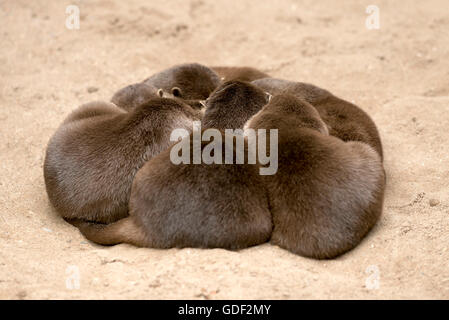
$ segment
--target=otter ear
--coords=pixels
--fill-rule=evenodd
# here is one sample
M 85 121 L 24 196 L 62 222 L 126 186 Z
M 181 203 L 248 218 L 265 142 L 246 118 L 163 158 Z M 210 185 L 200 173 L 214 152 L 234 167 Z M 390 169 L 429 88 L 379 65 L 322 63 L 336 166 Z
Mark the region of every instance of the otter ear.
M 199 100 L 199 102 L 203 108 L 206 108 L 206 100 Z
M 266 92 L 265 93 L 267 97 L 269 103 L 270 102 L 272 98 L 272 95 L 270 93 Z
M 157 94 L 159 97 L 163 97 L 164 94 L 163 89 L 159 89 L 157 90 Z
M 171 93 L 174 95 L 172 96 L 179 97 L 181 96 L 181 89 L 178 87 L 174 87 L 171 89 Z

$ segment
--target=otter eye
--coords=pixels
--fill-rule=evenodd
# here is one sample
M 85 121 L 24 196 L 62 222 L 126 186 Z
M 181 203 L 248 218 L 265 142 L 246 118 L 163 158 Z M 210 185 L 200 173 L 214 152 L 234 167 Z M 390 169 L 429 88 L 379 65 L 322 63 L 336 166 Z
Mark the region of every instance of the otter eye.
M 157 94 L 159 97 L 163 97 L 164 94 L 163 89 L 159 89 L 157 90 Z
M 178 97 L 182 96 L 181 95 L 181 89 L 177 87 L 173 87 L 171 90 L 171 91 L 173 95 L 173 96 Z

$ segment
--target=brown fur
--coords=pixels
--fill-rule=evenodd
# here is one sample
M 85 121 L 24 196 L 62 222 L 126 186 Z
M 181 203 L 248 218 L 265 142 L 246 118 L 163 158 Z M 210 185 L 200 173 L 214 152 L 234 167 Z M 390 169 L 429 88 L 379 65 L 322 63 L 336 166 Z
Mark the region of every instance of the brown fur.
M 162 89 L 166 92 L 173 94 L 176 98 L 181 98 L 185 100 L 203 100 L 207 99 L 212 91 L 221 83 L 220 79 L 216 73 L 207 67 L 196 63 L 190 64 L 181 64 L 162 71 L 144 80 L 144 83 L 153 87 Z
M 145 247 L 167 248 L 176 247 L 190 247 L 239 249 L 269 241 L 272 229 L 271 215 L 268 206 L 268 199 L 260 178 L 256 165 L 242 164 L 184 164 L 174 165 L 170 159 L 170 150 L 166 150 L 148 162 L 138 172 L 133 183 L 130 201 L 130 217 L 100 228 L 84 223 L 79 226 L 82 233 L 91 241 L 109 245 L 123 242 Z M 189 146 L 193 150 L 192 139 Z M 207 145 L 203 141 L 202 150 Z M 223 136 L 223 152 L 225 147 Z
M 129 85 L 119 90 L 115 93 L 111 99 L 111 102 L 123 109 L 127 111 L 130 111 L 138 106 L 147 102 L 152 99 L 162 97 L 176 100 L 182 103 L 188 104 L 193 108 L 197 110 L 204 109 L 205 105 L 204 100 L 196 100 L 194 99 L 190 100 L 174 97 L 173 94 L 167 92 L 161 89 L 158 89 L 150 85 L 146 84 L 142 82 Z
M 164 90 L 155 88 L 142 82 L 129 85 L 119 90 L 112 96 L 111 101 L 113 103 L 124 110 L 130 111 L 138 106 L 147 102 L 152 99 L 157 98 L 162 98 L 173 99 L 186 104 L 197 110 L 201 110 L 205 108 L 204 100 L 187 100 L 175 97 L 173 94 L 165 92 Z
M 303 83 L 271 78 L 255 80 L 251 83 L 270 93 L 274 96 L 282 93 L 291 94 L 301 99 L 306 101 L 314 106 L 329 129 L 329 134 L 345 141 L 358 141 L 367 143 L 375 149 L 383 159 L 383 153 L 381 141 L 378 131 L 374 123 L 367 113 L 355 105 L 339 98 L 333 95 L 328 91 L 307 83 Z
M 360 142 L 345 142 L 328 134 L 325 125 L 312 105 L 291 95 L 278 95 L 258 114 L 248 121 L 248 127 L 255 129 L 279 129 L 278 154 L 278 170 L 275 175 L 262 177 L 268 191 L 274 228 L 271 242 L 300 255 L 321 259 L 335 257 L 355 247 L 375 224 L 381 214 L 385 184 L 384 173 L 380 157 L 370 145 Z
M 127 86 L 119 90 L 115 93 L 111 99 L 111 102 L 115 104 L 119 107 L 127 111 L 129 111 L 133 109 L 151 99 L 159 97 L 158 89 L 150 85 L 143 83 L 136 83 Z
M 236 80 L 250 82 L 258 79 L 270 77 L 269 75 L 263 72 L 251 67 L 211 67 L 211 69 L 217 73 L 220 77 L 222 81 L 231 81 Z
M 246 82 L 236 81 L 230 81 L 224 83 L 216 89 L 206 101 L 206 110 L 202 122 L 203 128 L 238 129 L 242 129 L 245 123 L 255 114 L 262 109 L 262 107 L 268 103 L 269 99 L 269 95 L 257 87 Z
M 69 219 L 80 219 L 108 223 L 126 217 L 128 213 L 128 203 L 131 186 L 135 174 L 146 161 L 169 147 L 171 143 L 169 139 L 172 129 L 182 127 L 192 130 L 192 121 L 198 119 L 197 112 L 188 106 L 172 100 L 158 98 L 149 101 L 128 113 L 110 103 L 94 102 L 83 105 L 69 115 L 49 141 L 44 162 L 44 175 L 47 191 L 50 201 L 62 217 Z
M 147 242 L 145 233 L 143 231 L 134 221 L 133 217 L 127 217 L 108 224 L 100 223 L 94 223 L 79 219 L 67 219 L 67 221 L 79 229 L 82 234 L 88 239 L 102 239 L 97 241 L 104 245 L 114 245 L 121 242 L 131 244 L 137 246 L 142 246 Z

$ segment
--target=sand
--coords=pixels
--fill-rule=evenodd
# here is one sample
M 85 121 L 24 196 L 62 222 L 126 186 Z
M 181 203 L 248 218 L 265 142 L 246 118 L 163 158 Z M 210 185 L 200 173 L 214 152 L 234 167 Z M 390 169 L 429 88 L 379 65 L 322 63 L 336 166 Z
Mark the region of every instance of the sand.
M 0 2 L 0 171 L 0 298 L 7 299 L 288 299 L 402 299 L 449 299 L 449 5 L 447 0 L 417 1 L 375 1 L 380 10 L 380 29 L 368 30 L 365 25 L 367 1 L 207 1 L 203 0 L 183 1 L 40 1 L 11 0 Z M 50 205 L 45 191 L 42 166 L 47 141 L 62 121 L 78 105 L 94 100 L 108 100 L 115 91 L 125 85 L 139 81 L 164 68 L 183 62 L 198 62 L 209 65 L 247 65 L 257 67 L 273 76 L 316 84 L 360 106 L 372 116 L 378 127 L 384 144 L 385 164 L 388 180 L 383 216 L 368 237 L 354 250 L 334 260 L 318 261 L 297 256 L 270 244 L 266 244 L 239 251 L 187 249 L 155 250 L 122 245 L 103 247 L 87 242 L 76 229 L 62 220 Z M 71 4 L 78 5 L 81 13 L 80 30 L 66 29 L 66 7 Z

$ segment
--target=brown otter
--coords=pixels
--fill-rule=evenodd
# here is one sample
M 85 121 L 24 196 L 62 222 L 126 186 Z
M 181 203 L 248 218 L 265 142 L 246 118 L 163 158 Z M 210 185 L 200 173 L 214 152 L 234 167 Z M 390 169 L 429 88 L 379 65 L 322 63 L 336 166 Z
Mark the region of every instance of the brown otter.
M 69 219 L 80 219 L 108 223 L 128 216 L 128 201 L 132 182 L 135 174 L 146 161 L 169 147 L 171 131 L 175 128 L 191 129 L 193 120 L 199 119 L 198 112 L 186 105 L 170 99 L 157 98 L 137 107 L 128 113 L 111 103 L 101 102 L 91 102 L 80 107 L 69 115 L 49 141 L 44 162 L 44 175 L 47 193 L 50 201 L 62 217 Z
M 221 82 L 217 73 L 213 70 L 207 67 L 196 63 L 190 64 L 183 64 L 172 67 L 155 74 L 142 82 L 129 85 L 117 91 L 112 98 L 111 102 L 128 111 L 151 98 L 159 96 L 162 97 L 179 99 L 196 109 L 202 109 L 204 105 L 203 101 L 209 97 L 210 93 L 218 87 Z M 215 67 L 226 79 L 232 80 L 251 81 L 256 79 L 268 77 L 268 75 L 250 67 Z
M 236 80 L 250 82 L 258 79 L 270 77 L 269 75 L 263 72 L 251 67 L 226 67 L 220 66 L 222 67 L 211 67 L 211 69 L 217 73 L 220 77 L 222 81 L 229 81 Z
M 242 129 L 244 124 L 265 105 L 267 104 L 271 96 L 257 87 L 247 82 L 235 81 L 230 81 L 224 83 L 216 89 L 206 101 L 206 110 L 202 122 L 203 128 L 238 129 Z
M 147 162 L 137 173 L 133 183 L 129 205 L 130 216 L 111 224 L 103 225 L 81 222 L 75 223 L 88 240 L 105 245 L 111 245 L 124 242 L 143 247 L 165 248 L 178 247 L 190 247 L 239 249 L 269 241 L 272 229 L 271 215 L 269 211 L 267 194 L 259 176 L 256 164 L 200 164 L 172 163 L 172 153 L 180 152 L 172 147 Z M 220 142 L 214 135 L 213 145 L 222 148 L 221 160 L 224 163 L 223 155 L 228 151 L 236 157 L 235 149 L 230 150 L 223 137 Z M 195 147 L 194 134 L 182 140 L 192 151 Z M 198 142 L 203 154 L 210 146 L 204 142 Z M 222 132 L 215 129 L 210 129 L 220 136 Z M 194 162 L 192 155 L 188 153 L 190 163 Z M 248 153 L 248 147 L 245 142 L 245 148 Z
M 355 247 L 375 224 L 381 214 L 385 184 L 384 172 L 379 154 L 368 144 L 356 141 L 345 142 L 327 134 L 327 128 L 316 109 L 310 104 L 291 95 L 277 95 L 256 115 L 248 121 L 247 127 L 254 129 L 279 129 L 278 152 L 278 170 L 276 174 L 261 176 L 269 193 L 270 210 L 273 216 L 273 231 L 271 242 L 299 255 L 321 259 L 335 257 Z
M 274 96 L 282 93 L 291 94 L 313 105 L 316 109 L 328 127 L 330 135 L 335 136 L 345 141 L 358 141 L 367 143 L 375 149 L 383 159 L 383 151 L 380 137 L 376 126 L 368 114 L 357 106 L 335 96 L 328 91 L 315 86 L 311 84 L 272 78 L 267 78 L 254 81 L 251 83 L 270 93 Z
M 175 97 L 172 93 L 167 92 L 162 89 L 158 89 L 152 86 L 142 82 L 129 85 L 119 90 L 115 93 L 111 99 L 111 102 L 115 104 L 124 110 L 129 111 L 146 102 L 151 99 L 159 97 L 174 99 L 187 104 L 193 108 L 199 110 L 204 110 L 205 106 L 204 100 L 187 100 Z
M 111 99 L 111 102 L 115 104 L 119 107 L 127 111 L 129 111 L 133 109 L 151 99 L 165 96 L 162 89 L 158 89 L 150 85 L 143 83 L 136 83 L 127 86 L 119 90 L 115 93 Z
M 209 68 L 203 65 L 196 63 L 189 64 L 185 64 L 177 65 L 157 73 L 143 81 L 146 84 L 172 94 L 174 97 L 181 98 L 185 100 L 204 100 L 208 98 L 210 94 L 221 82 L 219 76 Z

